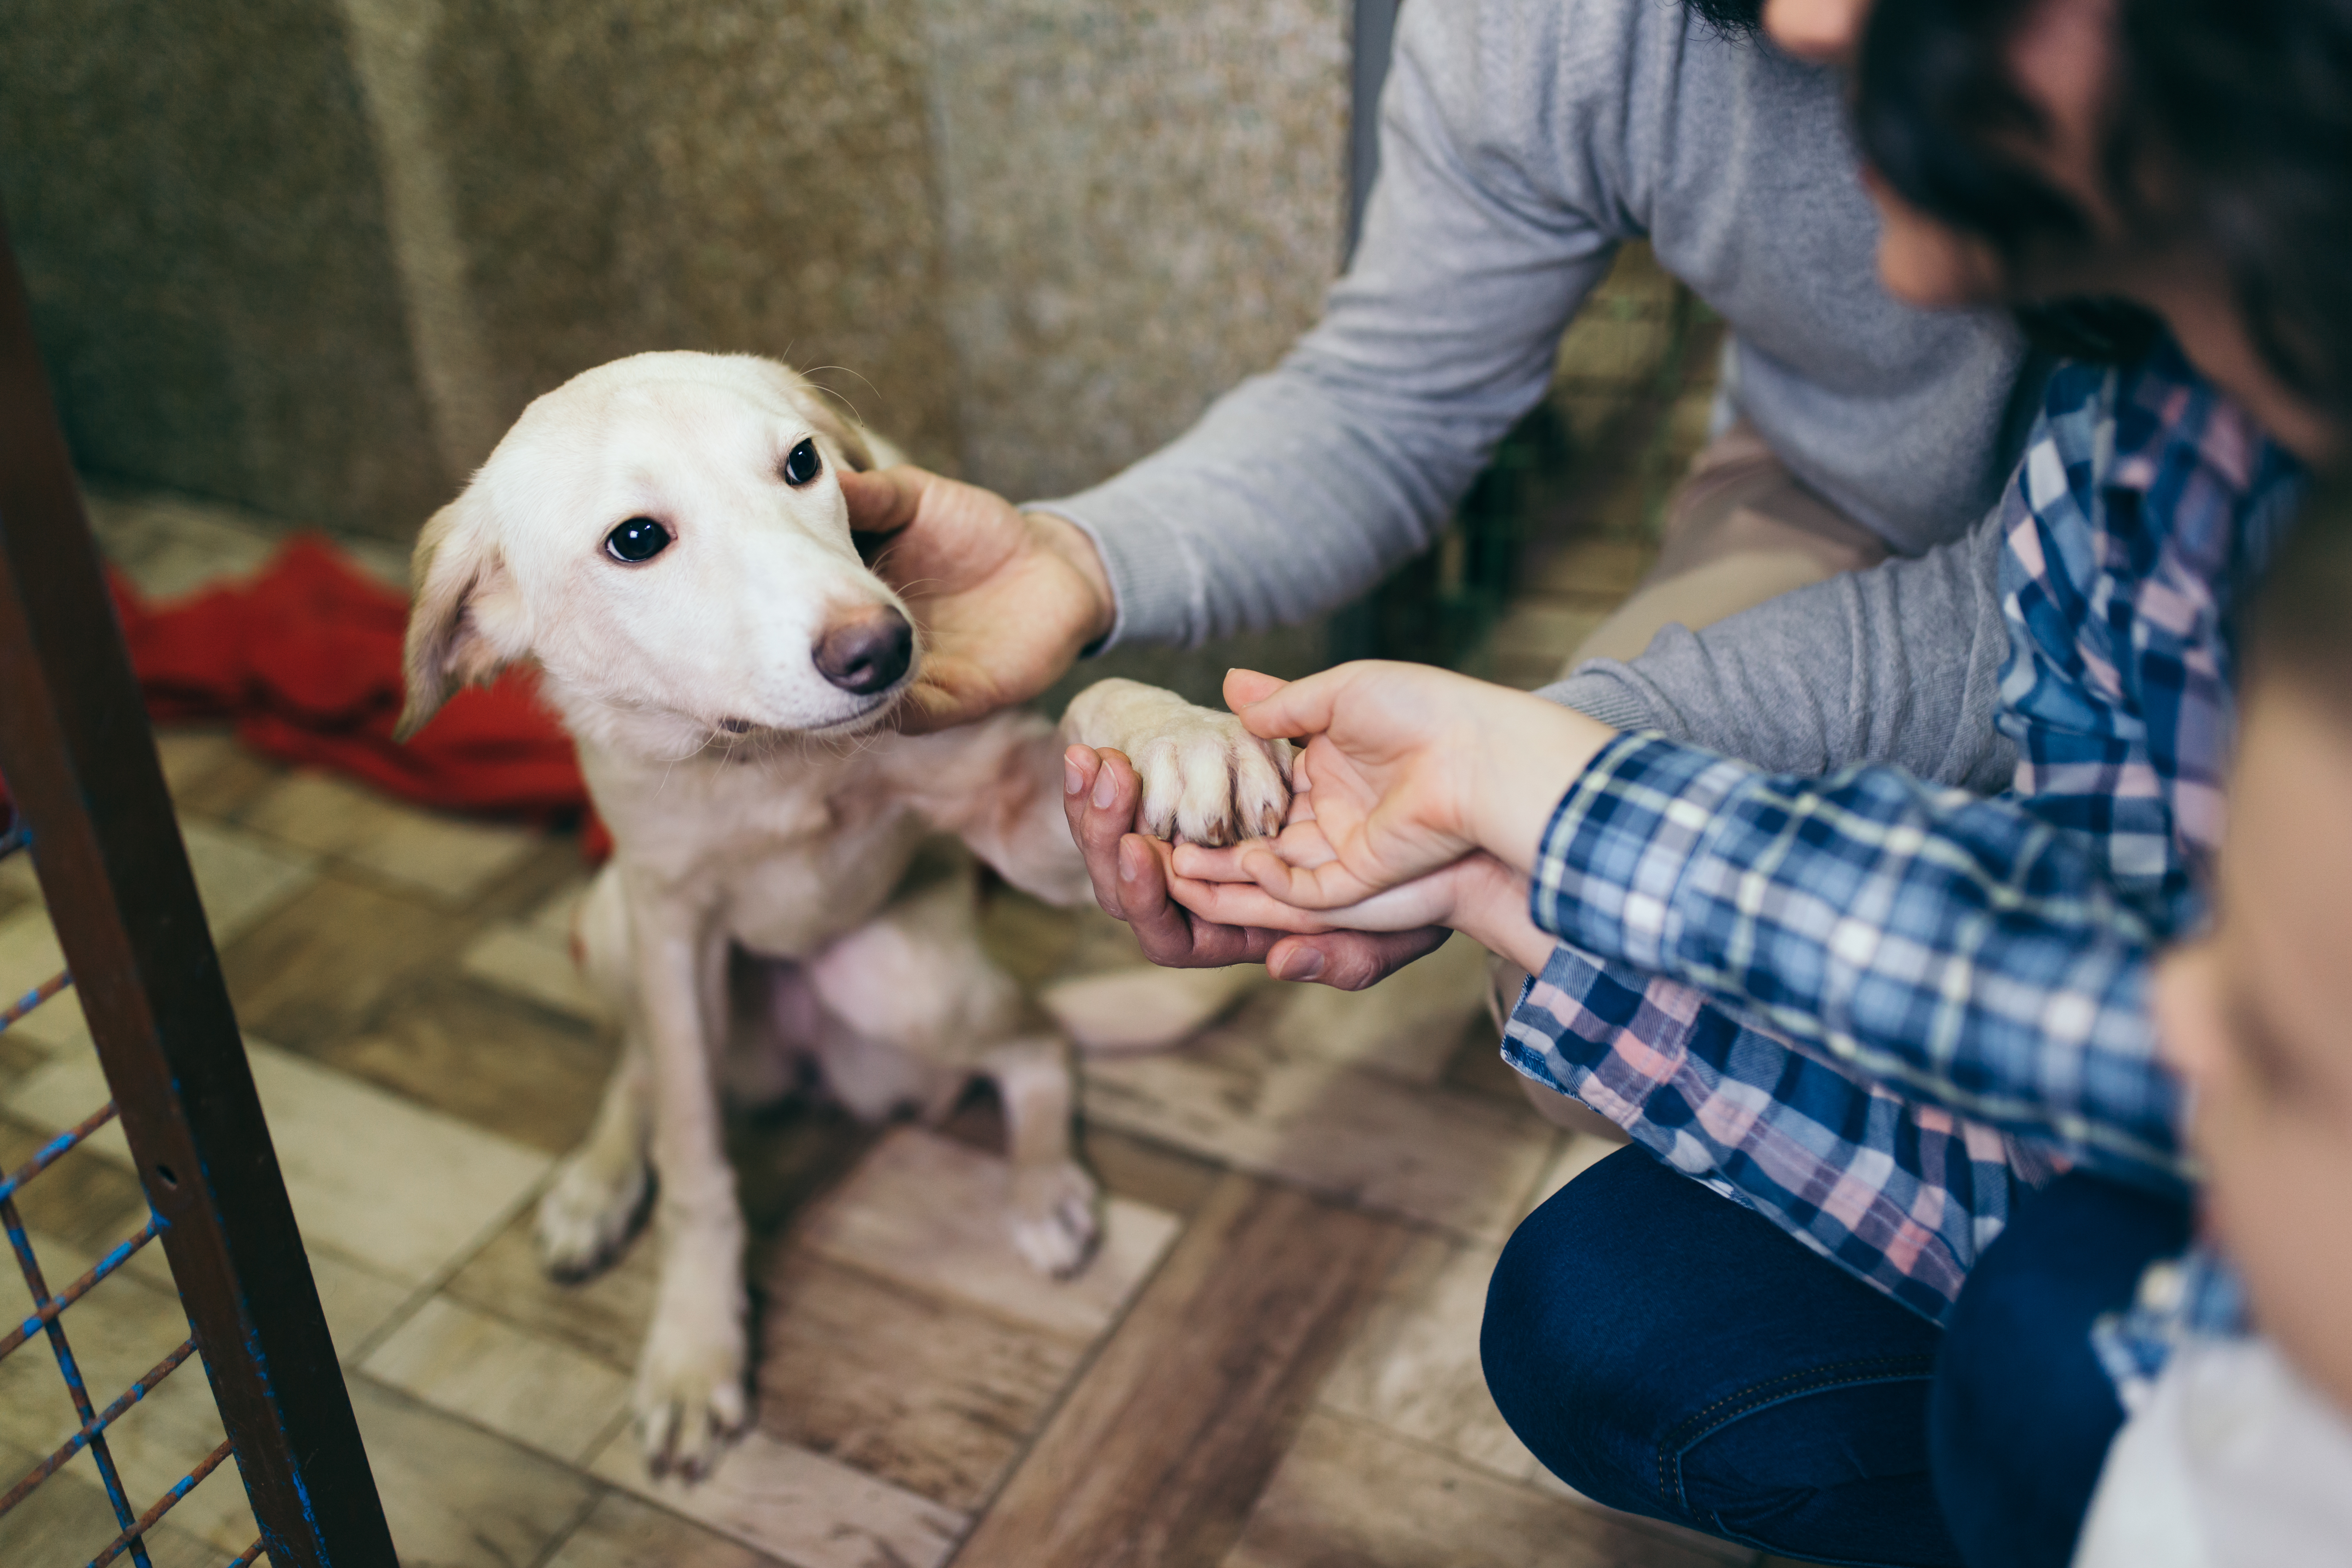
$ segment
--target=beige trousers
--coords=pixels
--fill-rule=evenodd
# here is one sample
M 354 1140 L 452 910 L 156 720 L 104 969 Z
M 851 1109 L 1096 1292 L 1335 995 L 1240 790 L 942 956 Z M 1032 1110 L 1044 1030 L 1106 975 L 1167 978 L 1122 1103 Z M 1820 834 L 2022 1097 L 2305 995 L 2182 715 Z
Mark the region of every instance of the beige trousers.
M 1665 505 L 1659 558 L 1629 598 L 1581 643 L 1560 674 L 1592 658 L 1633 659 L 1669 624 L 1698 629 L 1790 590 L 1877 564 L 1889 553 L 1881 539 L 1800 483 L 1743 420 L 1701 449 Z M 1622 1141 L 1621 1130 L 1580 1103 L 1521 1076 L 1520 1085 L 1538 1111 L 1559 1125 Z M 1526 976 L 1517 966 L 1496 960 L 1495 1001 L 1499 1023 Z

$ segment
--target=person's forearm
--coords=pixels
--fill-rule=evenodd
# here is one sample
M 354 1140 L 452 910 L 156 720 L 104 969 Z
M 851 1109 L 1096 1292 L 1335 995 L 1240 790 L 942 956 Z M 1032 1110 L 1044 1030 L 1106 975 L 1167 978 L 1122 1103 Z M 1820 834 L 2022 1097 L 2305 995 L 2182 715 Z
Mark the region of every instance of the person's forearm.
M 1119 605 L 1110 647 L 1132 641 L 1193 644 L 1322 614 L 1353 599 L 1432 542 L 1503 435 L 1545 395 L 1568 319 L 1608 268 L 1618 237 L 1589 214 L 1622 224 L 1622 207 L 1568 205 L 1598 198 L 1518 184 L 1546 164 L 1556 74 L 1542 45 L 1519 34 L 1526 7 L 1406 8 L 1381 110 L 1381 168 L 1354 257 L 1317 324 L 1275 370 L 1228 393 L 1186 435 L 1099 486 L 1038 506 L 1073 520 L 1097 542 Z
M 1527 879 L 1491 857 L 1481 856 L 1478 868 L 1464 873 L 1465 884 L 1446 923 L 1482 946 L 1532 973 L 1542 971 L 1557 941 L 1538 929 L 1530 916 Z
M 1818 776 L 1860 763 L 1890 763 L 1923 780 L 1989 794 L 2007 786 L 2015 767 L 2015 746 L 1994 728 L 2001 668 L 2011 648 L 1997 582 L 2001 531 L 1995 513 L 1964 537 L 1916 559 L 1899 560 L 1793 591 L 1698 631 L 1670 626 L 1634 660 L 1592 660 L 1538 695 L 1623 729 L 1649 730 L 1780 773 Z
M 1523 879 L 1535 867 L 1545 830 L 1559 801 L 1592 760 L 1619 732 L 1577 710 L 1515 694 L 1507 700 L 1508 719 L 1480 725 L 1478 755 L 1470 767 L 1465 826 L 1473 841 Z
M 2162 1162 L 2177 1155 L 2178 1091 L 2151 1068 L 2154 1048 L 2146 995 L 2152 929 L 2076 835 L 2054 831 L 2014 802 L 1927 787 L 1890 768 L 1863 768 L 1815 781 L 1765 774 L 1717 756 L 1654 739 L 1627 736 L 1593 758 L 1546 831 L 1535 921 L 1565 942 L 1608 960 L 1671 977 L 1749 1009 L 1759 1020 L 1898 1089 L 2010 1129 L 2036 1124 L 2135 1160 Z

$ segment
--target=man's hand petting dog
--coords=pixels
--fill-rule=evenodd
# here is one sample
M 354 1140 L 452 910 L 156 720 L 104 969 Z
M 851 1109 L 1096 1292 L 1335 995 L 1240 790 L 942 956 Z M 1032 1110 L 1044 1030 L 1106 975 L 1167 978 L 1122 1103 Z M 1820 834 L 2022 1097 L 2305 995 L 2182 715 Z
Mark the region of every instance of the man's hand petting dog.
M 992 491 L 904 465 L 867 473 L 843 470 L 838 476 L 854 534 L 880 576 L 901 593 L 922 627 L 925 650 L 919 675 L 898 710 L 898 727 L 912 733 L 951 728 L 1035 697 L 1061 677 L 1087 647 L 1109 633 L 1115 611 L 1108 579 L 1093 544 L 1073 523 L 1049 514 L 1023 512 Z

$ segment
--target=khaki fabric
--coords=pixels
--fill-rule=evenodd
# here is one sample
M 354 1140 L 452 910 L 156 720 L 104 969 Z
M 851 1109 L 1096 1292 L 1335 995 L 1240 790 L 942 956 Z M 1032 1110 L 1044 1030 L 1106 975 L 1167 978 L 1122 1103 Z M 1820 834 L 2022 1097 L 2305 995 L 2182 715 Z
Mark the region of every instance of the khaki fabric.
M 1701 450 L 1666 503 L 1660 555 L 1633 594 L 1578 647 L 1561 673 L 1591 658 L 1632 659 L 1643 652 L 1657 631 L 1673 623 L 1697 629 L 1792 589 L 1877 564 L 1889 554 L 1884 542 L 1795 479 L 1751 427 L 1741 420 Z

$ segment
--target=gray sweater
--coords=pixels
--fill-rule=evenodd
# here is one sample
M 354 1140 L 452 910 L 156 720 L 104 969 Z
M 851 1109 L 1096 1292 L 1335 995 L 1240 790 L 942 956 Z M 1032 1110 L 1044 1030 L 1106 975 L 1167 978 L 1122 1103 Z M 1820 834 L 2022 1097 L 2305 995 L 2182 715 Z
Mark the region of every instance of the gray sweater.
M 1277 368 L 1223 396 L 1186 436 L 1096 489 L 1041 506 L 1072 519 L 1097 541 L 1119 601 L 1112 641 L 1196 642 L 1321 613 L 1355 596 L 1429 542 L 1501 437 L 1547 390 L 1559 336 L 1623 239 L 1646 234 L 1662 261 L 1729 322 L 1728 395 L 1800 478 L 1909 556 L 1962 534 L 1995 500 L 2023 426 L 2010 406 L 2023 355 L 2011 327 L 1989 312 L 1924 313 L 1889 300 L 1874 278 L 1875 218 L 1863 191 L 1838 79 L 1754 40 L 1722 38 L 1671 0 L 1422 0 L 1405 6 L 1381 113 L 1381 164 L 1355 262 L 1330 292 L 1324 317 Z M 1640 722 L 1628 692 L 1673 708 L 1672 683 L 1664 676 L 1617 691 L 1615 717 Z M 1870 653 L 1831 651 L 1822 680 Z M 1873 636 L 1927 631 L 1907 623 L 1872 626 Z

